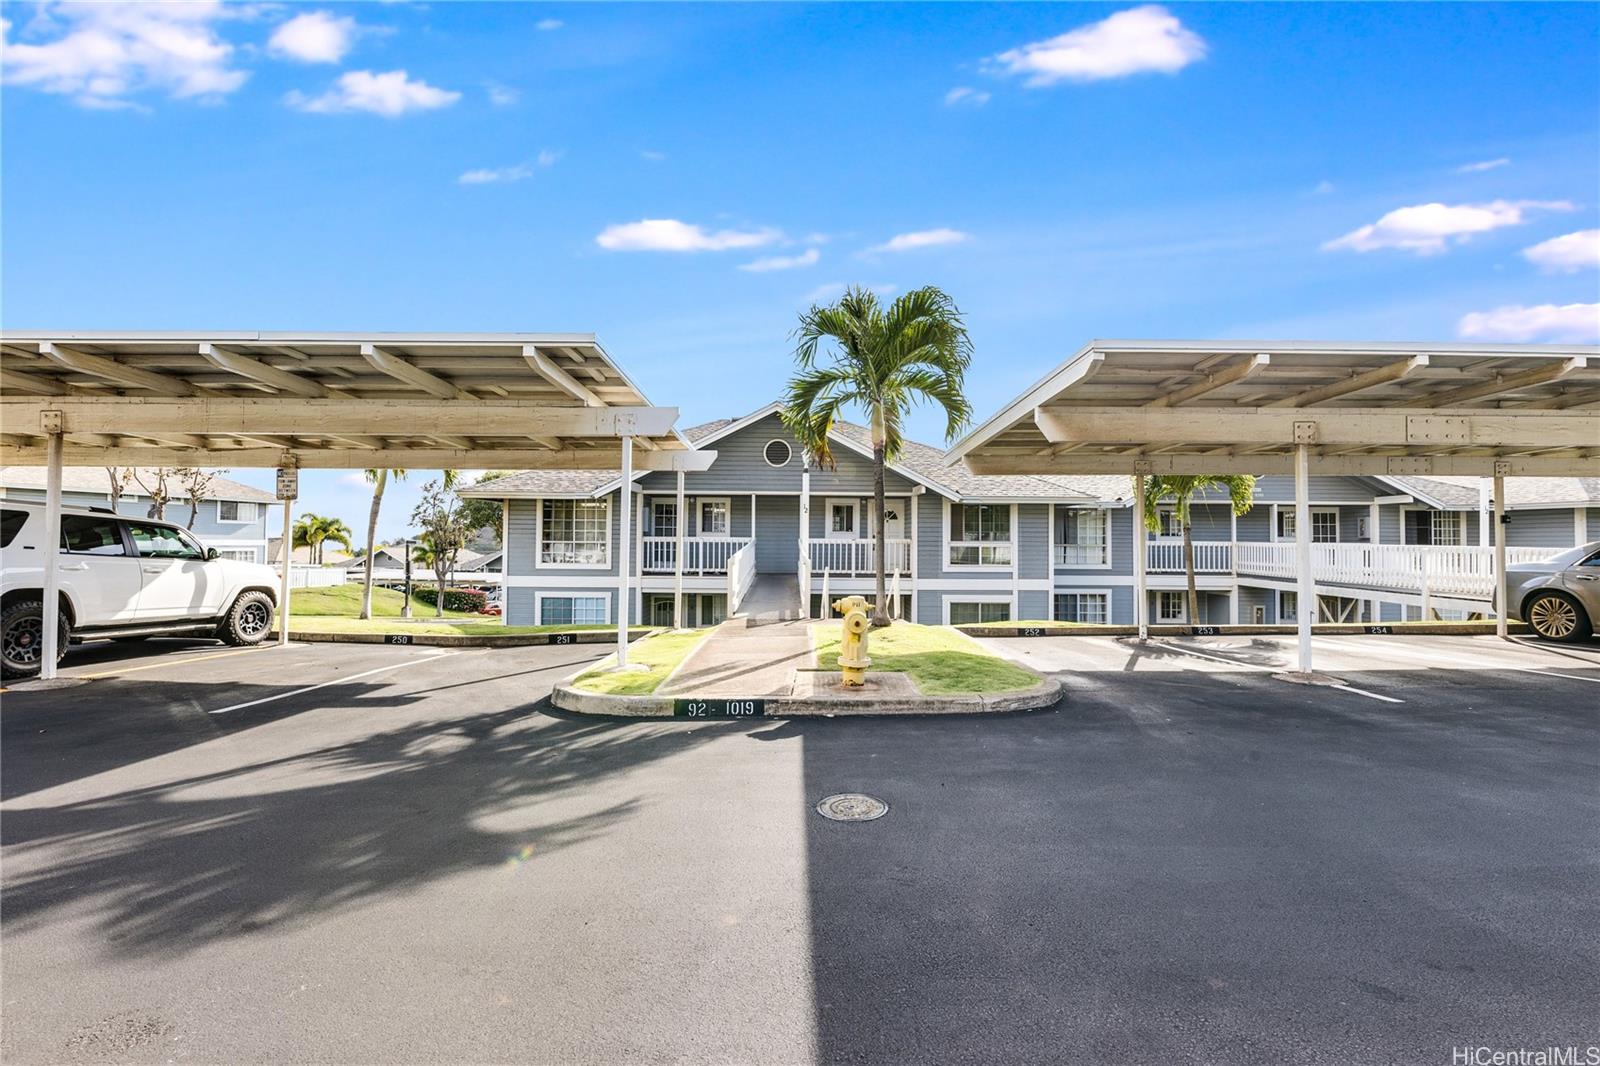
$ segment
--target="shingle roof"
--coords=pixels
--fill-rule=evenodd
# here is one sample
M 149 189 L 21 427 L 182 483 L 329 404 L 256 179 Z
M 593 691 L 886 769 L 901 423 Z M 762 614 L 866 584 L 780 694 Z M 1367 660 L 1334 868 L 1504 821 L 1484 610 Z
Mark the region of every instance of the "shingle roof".
M 499 498 L 502 493 L 517 496 L 529 495 L 584 496 L 589 495 L 619 476 L 619 469 L 603 470 L 528 470 L 511 473 L 488 482 L 482 482 L 461 490 L 459 494 L 469 497 Z
M 1562 477 L 1512 477 L 1505 480 L 1506 507 L 1511 509 L 1600 504 L 1600 478 Z M 1477 509 L 1480 486 L 1485 479 L 1466 476 L 1405 477 L 1395 476 L 1387 479 L 1408 492 L 1438 502 L 1448 508 Z
M 1131 479 L 1124 477 L 1098 476 L 985 475 L 973 474 L 961 465 L 947 466 L 941 450 L 919 442 L 905 439 L 897 464 L 933 484 L 942 486 L 958 496 L 972 498 L 1045 498 L 1086 497 L 1098 500 L 1125 498 L 1131 491 Z M 835 422 L 834 432 L 869 452 L 871 447 L 870 431 L 867 427 L 845 422 Z
M 86 492 L 108 496 L 111 488 L 110 475 L 105 467 L 63 467 L 62 487 L 65 492 Z M 204 498 L 250 502 L 276 502 L 273 494 L 221 477 L 214 477 Z M 9 466 L 0 468 L 0 487 L 42 490 L 46 489 L 46 471 L 44 467 Z M 135 480 L 131 480 L 122 495 L 143 498 L 147 496 Z M 154 483 L 153 468 L 136 468 L 139 475 L 148 483 Z M 179 490 L 174 498 L 188 499 Z

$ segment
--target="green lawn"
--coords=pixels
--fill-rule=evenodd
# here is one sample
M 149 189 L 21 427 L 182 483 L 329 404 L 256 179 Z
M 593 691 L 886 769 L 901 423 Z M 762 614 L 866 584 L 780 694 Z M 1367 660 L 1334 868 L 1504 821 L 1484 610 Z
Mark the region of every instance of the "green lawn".
M 355 619 L 359 613 L 362 600 L 362 586 L 359 582 L 320 588 L 293 589 L 290 598 L 291 617 L 297 619 L 303 616 L 325 616 Z M 404 596 L 398 591 L 375 587 L 373 591 L 373 618 L 400 617 Z M 412 613 L 415 618 L 435 618 L 435 608 L 412 597 Z M 483 622 L 488 617 L 480 614 L 447 610 L 444 617 L 472 620 Z
M 574 682 L 573 687 L 590 692 L 613 695 L 647 695 L 653 692 L 713 629 L 701 629 L 664 632 L 631 646 L 628 657 L 630 664 L 649 666 L 649 671 L 607 672 L 615 662 L 614 656 L 609 657 Z
M 870 630 L 868 652 L 873 671 L 904 671 L 924 694 L 932 695 L 992 694 L 1032 688 L 1040 683 L 1038 676 L 987 651 L 969 638 L 951 628 L 898 622 L 889 627 Z M 813 632 L 819 668 L 838 670 L 840 627 L 836 621 L 816 624 Z

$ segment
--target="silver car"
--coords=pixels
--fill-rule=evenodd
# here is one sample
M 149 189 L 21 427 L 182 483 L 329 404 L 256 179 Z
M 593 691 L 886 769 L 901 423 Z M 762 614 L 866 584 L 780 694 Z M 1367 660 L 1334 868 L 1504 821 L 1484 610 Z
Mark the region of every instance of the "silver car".
M 1542 562 L 1511 565 L 1506 568 L 1508 596 L 1512 616 L 1526 621 L 1539 636 L 1556 641 L 1575 642 L 1587 639 L 1594 632 L 1594 623 L 1600 619 L 1600 540 L 1571 549 Z

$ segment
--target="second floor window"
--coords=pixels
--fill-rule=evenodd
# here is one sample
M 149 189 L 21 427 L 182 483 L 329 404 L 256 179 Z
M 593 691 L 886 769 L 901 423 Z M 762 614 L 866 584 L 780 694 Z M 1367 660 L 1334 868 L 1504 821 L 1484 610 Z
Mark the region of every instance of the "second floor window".
M 255 521 L 257 517 L 256 504 L 252 502 L 246 502 L 227 500 L 218 500 L 218 517 L 221 522 L 242 523 Z
M 1313 543 L 1332 543 L 1338 541 L 1339 525 L 1338 511 L 1330 509 L 1314 509 L 1311 513 L 1311 539 Z M 1293 541 L 1296 537 L 1296 511 L 1291 507 L 1283 507 L 1277 511 L 1278 527 L 1278 539 Z
M 1070 509 L 1058 512 L 1057 531 L 1057 566 L 1104 566 L 1107 561 L 1107 512 L 1101 510 Z
M 605 566 L 609 564 L 609 503 L 604 500 L 573 500 L 545 499 L 542 506 L 540 564 L 574 566 Z
M 953 504 L 951 510 L 951 539 L 949 561 L 952 566 L 1010 566 L 1012 561 L 1011 534 L 1011 509 L 1009 505 L 973 504 Z
M 723 537 L 729 536 L 729 504 L 726 499 L 701 500 L 698 536 Z

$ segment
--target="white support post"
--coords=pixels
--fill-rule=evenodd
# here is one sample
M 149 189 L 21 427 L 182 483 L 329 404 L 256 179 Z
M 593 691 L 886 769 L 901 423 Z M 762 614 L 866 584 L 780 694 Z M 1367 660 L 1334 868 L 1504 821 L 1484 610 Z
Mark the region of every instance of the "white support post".
M 810 517 L 810 465 L 808 460 L 802 468 L 802 472 L 799 505 L 799 527 L 798 550 L 805 565 L 799 566 L 799 572 L 807 576 L 807 586 L 800 589 L 802 616 L 810 620 L 809 555 Z
M 61 509 L 63 446 L 63 434 L 58 430 L 47 434 L 47 478 L 44 541 L 40 680 L 56 678 L 60 619 L 59 590 L 59 558 L 61 551 Z
M 509 602 L 507 577 L 509 573 L 509 499 L 503 499 L 502 504 L 501 527 L 500 599 L 501 603 L 501 616 L 500 621 L 503 626 L 509 625 Z
M 1497 463 L 1492 488 L 1492 502 L 1495 594 L 1496 612 L 1496 633 L 1502 640 L 1507 638 L 1509 605 L 1507 601 L 1506 559 L 1507 555 L 1506 528 L 1503 523 L 1505 493 L 1504 488 L 1504 478 Z
M 1134 532 L 1134 618 L 1138 628 L 1138 640 L 1143 641 L 1148 639 L 1148 614 L 1146 566 L 1147 560 L 1146 530 L 1144 526 L 1146 481 L 1145 474 L 1135 474 L 1135 508 L 1133 516 Z
M 1311 525 L 1309 499 L 1309 446 L 1305 443 L 1297 443 L 1294 455 L 1295 499 L 1295 523 L 1297 591 L 1298 667 L 1301 673 L 1313 672 L 1311 630 L 1316 610 L 1315 587 L 1311 554 Z
M 683 568 L 683 559 L 685 548 L 685 530 L 687 519 L 685 493 L 685 471 L 678 470 L 676 484 L 675 523 L 674 612 L 674 629 L 684 629 Z
M 1490 536 L 1491 486 L 1490 479 L 1479 478 L 1478 523 L 1478 542 L 1480 547 L 1489 547 L 1491 543 Z
M 279 624 L 279 646 L 287 646 L 289 642 L 289 629 L 291 590 L 292 548 L 292 500 L 283 500 L 283 525 L 281 541 L 283 567 L 280 580 L 280 589 L 278 618 Z M 368 545 L 369 554 L 374 550 L 375 545 Z
M 620 514 L 617 612 L 617 667 L 621 669 L 627 666 L 628 631 L 631 602 L 631 568 L 632 520 L 633 437 L 624 435 L 621 439 L 621 477 L 618 506 Z

